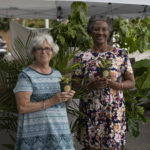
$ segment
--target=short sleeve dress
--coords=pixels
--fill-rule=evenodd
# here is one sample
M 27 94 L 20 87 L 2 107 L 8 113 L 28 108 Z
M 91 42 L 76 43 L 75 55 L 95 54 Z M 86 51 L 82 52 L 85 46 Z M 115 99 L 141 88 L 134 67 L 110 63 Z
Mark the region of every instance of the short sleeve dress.
M 74 147 L 72 139 L 68 121 L 66 109 L 66 105 L 65 103 L 61 103 L 56 105 L 55 105 L 44 110 L 34 112 L 30 113 L 20 114 L 19 113 L 18 126 L 16 141 L 15 150 L 74 150 Z M 24 91 L 31 91 L 32 93 L 31 98 L 31 102 L 37 102 L 45 100 L 50 98 L 58 92 L 60 92 L 60 86 L 59 82 L 61 77 L 61 75 L 59 71 L 53 69 L 52 73 L 48 74 L 43 74 L 36 71 L 29 67 L 26 67 L 19 75 L 18 81 L 15 88 L 14 89 L 14 93 Z
M 87 98 L 81 99 L 79 107 L 80 111 L 84 113 L 84 117 L 80 119 L 79 124 L 78 139 L 85 147 L 88 146 L 95 148 L 99 148 L 108 150 L 120 150 L 120 147 L 125 144 L 126 121 L 125 120 L 125 101 L 123 95 L 123 90 L 116 90 L 108 87 L 100 90 L 95 90 L 89 91 Z M 113 48 L 113 50 L 109 52 L 99 53 L 93 53 L 89 50 L 80 54 L 77 58 L 77 61 L 81 63 L 81 67 L 75 71 L 73 76 L 83 78 L 90 80 L 99 75 L 101 71 L 100 66 L 102 60 L 109 60 L 111 63 L 109 70 L 110 70 L 110 78 L 115 81 L 120 82 L 122 81 L 122 78 L 126 72 L 133 73 L 130 61 L 125 51 L 117 48 Z

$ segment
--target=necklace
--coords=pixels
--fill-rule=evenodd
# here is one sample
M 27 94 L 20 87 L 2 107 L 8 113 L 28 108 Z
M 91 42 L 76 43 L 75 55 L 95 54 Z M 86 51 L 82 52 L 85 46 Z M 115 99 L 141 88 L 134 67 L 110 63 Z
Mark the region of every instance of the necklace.
M 102 53 L 110 51 L 112 51 L 112 47 L 108 45 L 106 45 L 105 48 L 103 48 L 93 47 L 92 52 L 98 53 Z

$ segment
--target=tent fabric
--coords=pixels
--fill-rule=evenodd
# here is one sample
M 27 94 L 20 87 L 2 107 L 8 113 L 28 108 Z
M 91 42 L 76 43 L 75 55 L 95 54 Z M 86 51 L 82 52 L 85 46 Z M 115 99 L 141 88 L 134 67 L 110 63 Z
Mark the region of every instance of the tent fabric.
M 11 43 L 11 53 L 13 57 L 13 58 L 17 59 L 18 57 L 15 51 L 14 52 L 15 46 L 15 41 L 18 37 L 21 40 L 24 45 L 26 45 L 26 42 L 30 33 L 32 32 L 32 34 L 36 34 L 41 32 L 42 33 L 47 33 L 52 29 L 48 28 L 50 29 L 44 28 L 28 28 L 21 25 L 14 21 L 10 21 L 10 32 L 11 38 L 10 36 L 11 40 L 10 39 Z M 26 52 L 28 52 L 28 49 L 31 47 L 29 47 L 25 50 L 27 51 L 21 50 L 21 49 L 19 50 L 23 52 L 21 52 L 22 54 L 22 55 L 26 56 Z
M 67 18 L 70 13 L 70 6 L 71 4 L 74 0 L 0 0 L 0 17 L 15 18 L 42 18 L 55 19 L 58 17 L 58 13 L 57 8 L 61 8 L 61 9 L 60 13 L 62 18 Z M 105 14 L 109 16 L 116 17 L 118 16 L 126 18 L 141 17 L 146 16 L 150 17 L 150 1 L 148 0 L 120 0 L 76 0 L 77 1 L 81 1 L 86 2 L 86 3 L 88 7 L 88 12 L 89 16 L 97 14 Z

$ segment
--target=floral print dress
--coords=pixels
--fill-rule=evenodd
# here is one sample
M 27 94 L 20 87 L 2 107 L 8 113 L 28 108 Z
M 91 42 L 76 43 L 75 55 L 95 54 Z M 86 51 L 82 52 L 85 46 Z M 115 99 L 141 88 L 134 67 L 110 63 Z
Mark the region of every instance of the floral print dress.
M 100 90 L 93 90 L 88 93 L 88 98 L 83 98 L 85 99 L 80 100 L 80 104 L 79 109 L 84 113 L 84 117 L 80 119 L 79 124 L 79 130 L 77 135 L 80 142 L 82 144 L 86 147 L 100 148 L 105 150 L 120 150 L 120 147 L 125 144 L 125 133 L 126 129 L 125 112 L 125 101 L 123 95 L 123 91 L 113 89 L 108 87 Z M 90 49 L 86 52 L 82 53 L 77 57 L 77 61 L 81 63 L 81 67 L 74 72 L 75 77 L 85 78 L 89 81 L 99 75 L 101 71 L 100 65 L 102 60 L 108 60 L 112 62 L 109 69 L 110 77 L 113 80 L 117 82 L 121 82 L 123 77 L 126 72 L 133 73 L 130 61 L 125 51 L 117 48 L 113 48 L 113 50 L 109 52 L 99 53 L 92 53 Z

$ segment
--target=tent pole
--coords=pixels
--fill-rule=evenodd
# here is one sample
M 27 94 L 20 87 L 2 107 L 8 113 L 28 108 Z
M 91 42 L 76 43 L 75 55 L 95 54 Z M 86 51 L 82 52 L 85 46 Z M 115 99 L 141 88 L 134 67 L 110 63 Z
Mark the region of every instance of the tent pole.
M 49 19 L 45 19 L 45 28 L 49 28 Z

